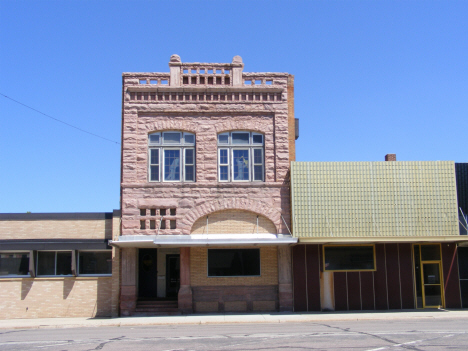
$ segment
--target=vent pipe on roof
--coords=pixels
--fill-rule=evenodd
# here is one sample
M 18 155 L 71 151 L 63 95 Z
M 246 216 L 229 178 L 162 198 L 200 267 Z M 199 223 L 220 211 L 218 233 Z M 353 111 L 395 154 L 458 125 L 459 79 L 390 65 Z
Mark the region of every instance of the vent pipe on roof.
M 396 154 L 388 154 L 386 155 L 385 156 L 385 161 L 396 161 Z

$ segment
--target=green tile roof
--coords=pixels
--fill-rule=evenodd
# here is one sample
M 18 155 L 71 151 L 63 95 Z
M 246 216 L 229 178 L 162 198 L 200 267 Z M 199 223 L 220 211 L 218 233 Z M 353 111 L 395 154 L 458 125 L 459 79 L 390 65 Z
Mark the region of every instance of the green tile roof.
M 393 161 L 391 162 L 292 162 L 291 167 L 292 215 L 293 236 L 301 238 L 326 238 L 387 237 L 391 238 L 416 237 L 435 237 L 459 235 L 458 228 L 457 205 L 454 162 L 448 161 L 410 162 Z

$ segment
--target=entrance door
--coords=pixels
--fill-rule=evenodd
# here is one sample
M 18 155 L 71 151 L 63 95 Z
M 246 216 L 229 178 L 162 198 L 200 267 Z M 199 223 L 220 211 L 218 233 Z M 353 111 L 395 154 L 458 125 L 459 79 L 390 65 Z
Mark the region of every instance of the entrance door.
M 178 293 L 180 286 L 180 255 L 176 254 L 170 254 L 166 256 L 166 298 L 177 298 Z
M 414 245 L 415 275 L 417 306 L 419 308 L 436 308 L 440 306 L 445 307 L 443 292 L 441 264 L 440 244 L 422 244 L 420 245 Z
M 139 298 L 157 298 L 157 249 L 139 249 Z

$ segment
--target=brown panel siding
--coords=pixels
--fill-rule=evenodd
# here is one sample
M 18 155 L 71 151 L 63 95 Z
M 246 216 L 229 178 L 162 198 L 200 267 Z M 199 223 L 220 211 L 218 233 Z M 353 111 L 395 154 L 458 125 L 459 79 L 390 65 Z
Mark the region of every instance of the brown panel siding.
M 445 244 L 441 244 L 442 250 L 442 256 L 443 274 L 445 294 L 445 303 L 447 308 L 461 308 L 460 289 L 459 282 L 458 263 L 456 247 L 456 244 L 447 244 L 443 243 Z
M 373 276 L 373 272 L 360 272 L 361 293 L 362 307 L 363 310 L 375 310 L 374 299 L 374 289 Z
M 412 244 L 399 244 L 400 273 L 401 282 L 402 309 L 411 309 L 415 308 L 414 299 L 414 288 L 413 273 L 412 250 Z
M 361 310 L 361 298 L 360 283 L 360 279 L 359 272 L 347 272 L 347 280 L 348 294 L 349 310 Z
M 388 295 L 389 309 L 401 309 L 401 298 L 400 284 L 399 265 L 398 244 L 385 244 L 386 265 L 387 271 L 387 287 Z
M 294 311 L 298 312 L 301 311 L 307 311 L 307 303 L 306 284 L 305 261 L 305 245 L 297 245 L 292 248 L 293 266 L 293 286 L 294 294 Z
M 385 244 L 375 244 L 376 256 L 376 265 L 377 271 L 373 272 L 374 276 L 374 285 L 376 309 L 379 310 L 384 310 L 388 309 L 387 290 L 386 268 L 385 255 Z
M 308 311 L 321 311 L 320 288 L 320 284 L 319 249 L 318 245 L 306 245 L 306 263 L 307 267 L 306 271 L 307 277 L 307 291 L 308 307 Z
M 347 284 L 347 272 L 334 272 L 334 286 L 335 306 L 335 310 L 339 311 L 340 310 L 348 310 Z

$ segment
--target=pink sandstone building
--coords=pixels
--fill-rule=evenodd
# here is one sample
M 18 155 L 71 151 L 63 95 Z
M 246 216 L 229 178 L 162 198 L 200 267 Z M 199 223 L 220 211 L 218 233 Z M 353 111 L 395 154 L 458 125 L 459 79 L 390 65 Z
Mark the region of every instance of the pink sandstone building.
M 231 63 L 182 63 L 178 55 L 173 55 L 169 61 L 170 73 L 123 73 L 123 84 L 121 198 L 122 219 L 120 236 L 111 244 L 120 250 L 121 269 L 120 310 L 122 315 L 162 310 L 183 312 L 284 311 L 292 310 L 292 290 L 290 245 L 295 242 L 290 233 L 290 208 L 289 165 L 295 158 L 295 133 L 293 76 L 286 73 L 244 73 L 242 59 L 237 55 Z

